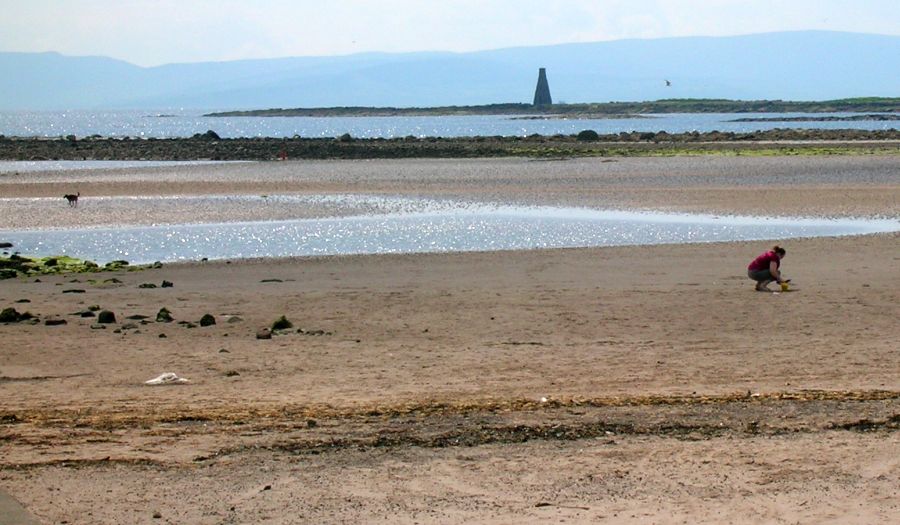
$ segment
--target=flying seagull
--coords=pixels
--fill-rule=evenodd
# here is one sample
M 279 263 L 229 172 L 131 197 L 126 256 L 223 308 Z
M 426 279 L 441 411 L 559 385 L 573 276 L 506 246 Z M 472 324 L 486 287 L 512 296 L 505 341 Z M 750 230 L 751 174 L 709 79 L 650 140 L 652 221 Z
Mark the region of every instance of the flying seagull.
M 671 82 L 669 80 L 665 80 L 665 84 L 667 87 L 671 86 Z

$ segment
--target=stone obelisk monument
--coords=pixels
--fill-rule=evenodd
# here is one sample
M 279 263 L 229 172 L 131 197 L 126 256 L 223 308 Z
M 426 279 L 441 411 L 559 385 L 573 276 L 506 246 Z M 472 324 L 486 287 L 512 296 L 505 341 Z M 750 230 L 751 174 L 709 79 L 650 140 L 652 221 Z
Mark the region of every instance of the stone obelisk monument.
M 534 96 L 533 106 L 545 106 L 552 105 L 552 100 L 546 74 L 546 68 L 539 68 L 539 74 Z

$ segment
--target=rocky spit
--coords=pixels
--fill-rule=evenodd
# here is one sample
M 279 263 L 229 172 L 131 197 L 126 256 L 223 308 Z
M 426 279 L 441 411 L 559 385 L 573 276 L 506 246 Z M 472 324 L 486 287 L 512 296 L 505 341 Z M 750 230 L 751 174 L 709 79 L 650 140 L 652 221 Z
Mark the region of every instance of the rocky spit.
M 858 148 L 861 142 L 868 148 L 897 150 L 900 130 L 804 130 L 776 129 L 746 133 L 720 132 L 716 131 L 701 133 L 631 132 L 603 135 L 587 130 L 575 135 L 508 137 L 421 138 L 412 136 L 392 139 L 359 139 L 346 134 L 335 138 L 222 138 L 213 130 L 187 138 L 167 139 L 93 136 L 85 137 L 29 138 L 0 136 L 0 160 L 39 161 L 44 160 L 271 160 L 280 158 L 305 159 L 443 158 L 593 156 L 650 155 L 702 152 L 785 149 L 799 150 L 825 147 Z

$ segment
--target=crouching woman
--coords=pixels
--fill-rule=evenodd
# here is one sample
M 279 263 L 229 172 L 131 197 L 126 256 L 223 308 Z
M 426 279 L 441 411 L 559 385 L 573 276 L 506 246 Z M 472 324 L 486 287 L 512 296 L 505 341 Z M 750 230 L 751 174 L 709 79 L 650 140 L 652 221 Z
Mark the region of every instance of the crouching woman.
M 786 255 L 786 251 L 777 245 L 770 250 L 760 255 L 751 262 L 748 267 L 748 277 L 756 282 L 755 290 L 760 291 L 767 291 L 767 287 L 772 281 L 779 283 L 785 282 L 780 272 L 780 265 L 781 261 Z

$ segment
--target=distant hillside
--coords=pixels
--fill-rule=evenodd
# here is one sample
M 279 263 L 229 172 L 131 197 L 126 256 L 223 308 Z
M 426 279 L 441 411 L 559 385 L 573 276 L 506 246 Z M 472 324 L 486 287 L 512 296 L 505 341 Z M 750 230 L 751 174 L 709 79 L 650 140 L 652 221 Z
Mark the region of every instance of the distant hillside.
M 54 53 L 0 53 L 0 110 L 98 109 L 156 109 L 177 108 L 232 110 L 261 108 L 376 107 L 399 108 L 531 103 L 539 67 L 546 67 L 553 100 L 558 103 L 627 102 L 669 99 L 787 100 L 800 101 L 833 100 L 857 97 L 894 97 L 900 95 L 900 36 L 811 31 L 724 37 L 699 37 L 617 41 L 506 49 L 467 53 L 370 53 L 336 57 L 310 57 L 183 64 L 145 68 L 103 57 L 69 57 Z

